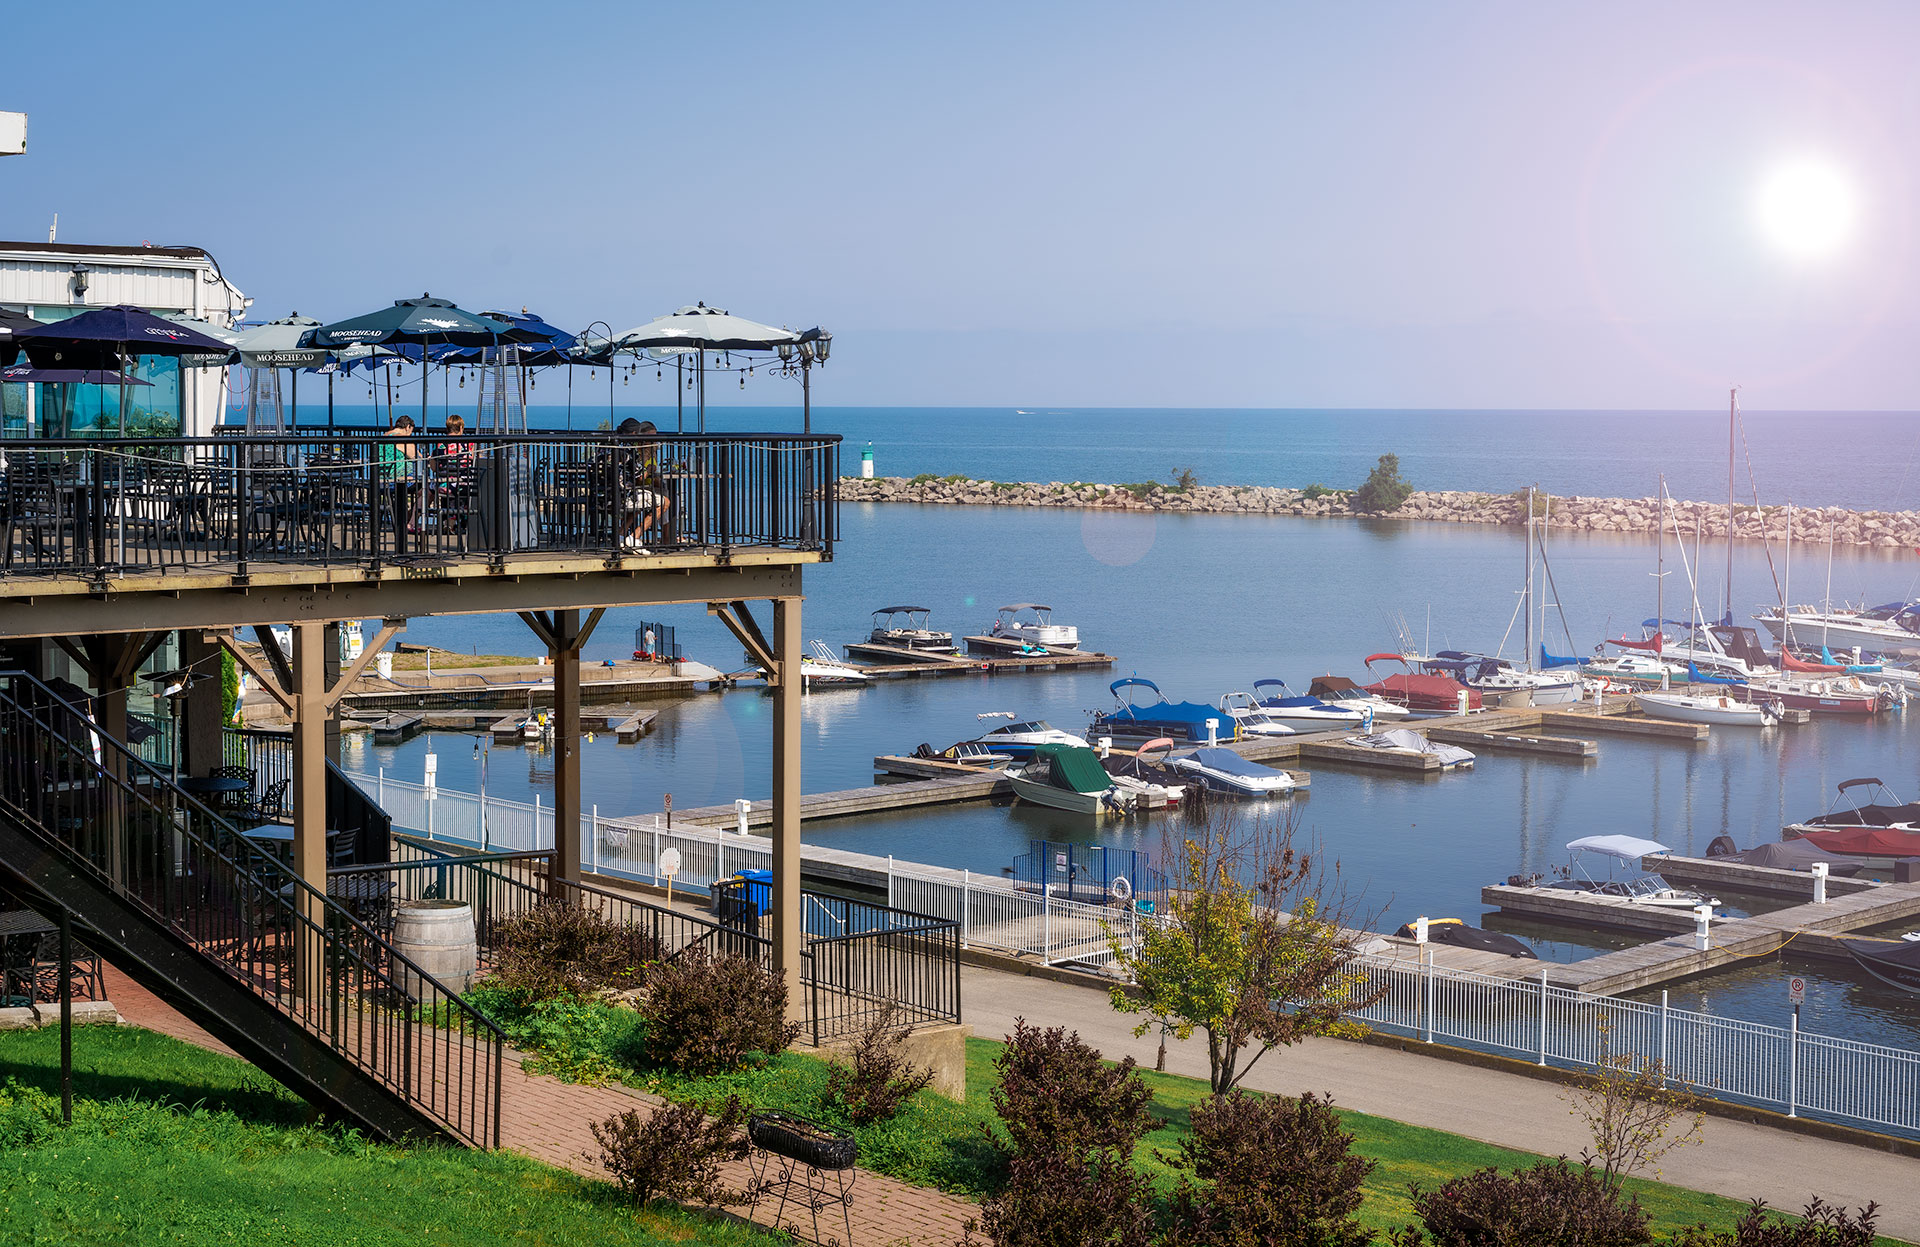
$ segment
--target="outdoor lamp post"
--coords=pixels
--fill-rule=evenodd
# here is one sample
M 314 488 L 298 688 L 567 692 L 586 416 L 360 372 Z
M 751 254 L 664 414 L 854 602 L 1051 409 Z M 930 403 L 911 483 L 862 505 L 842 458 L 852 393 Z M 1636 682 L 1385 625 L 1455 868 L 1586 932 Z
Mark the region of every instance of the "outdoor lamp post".
M 72 276 L 73 298 L 75 303 L 84 303 L 89 287 L 89 281 L 90 267 L 83 263 L 76 263 L 72 269 Z
M 797 348 L 803 386 L 803 433 L 810 434 L 810 369 L 815 362 L 824 363 L 828 357 L 831 339 L 831 334 L 822 332 L 818 337 L 798 343 Z M 779 348 L 781 359 L 788 360 L 796 347 L 783 343 Z

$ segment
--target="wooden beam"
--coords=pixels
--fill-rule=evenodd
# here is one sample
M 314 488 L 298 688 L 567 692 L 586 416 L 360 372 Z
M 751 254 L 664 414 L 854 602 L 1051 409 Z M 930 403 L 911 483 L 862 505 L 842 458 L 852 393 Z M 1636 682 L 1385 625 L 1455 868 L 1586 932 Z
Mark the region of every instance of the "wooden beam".
M 293 690 L 296 685 L 296 679 L 288 656 L 282 651 L 269 626 L 255 625 L 254 630 L 255 636 L 264 656 L 276 674 L 282 689 Z
M 266 668 L 238 643 L 230 633 L 217 634 L 218 642 L 253 676 L 262 689 L 277 702 L 290 717 L 295 713 L 294 697 L 290 687 L 284 688 L 280 685 L 275 674 Z
M 718 617 L 742 644 L 751 658 L 759 664 L 766 674 L 766 681 L 769 687 L 777 687 L 781 672 L 772 652 L 772 648 L 742 603 L 737 602 L 708 602 L 708 612 Z
M 377 655 L 393 637 L 404 631 L 407 625 L 406 620 L 386 620 L 372 642 L 364 644 L 362 653 L 323 696 L 327 712 L 331 713 L 339 701 L 352 687 L 355 681 L 361 676 Z
M 560 643 L 556 635 L 554 620 L 550 613 L 542 611 L 518 611 L 518 616 L 550 651 L 559 648 Z

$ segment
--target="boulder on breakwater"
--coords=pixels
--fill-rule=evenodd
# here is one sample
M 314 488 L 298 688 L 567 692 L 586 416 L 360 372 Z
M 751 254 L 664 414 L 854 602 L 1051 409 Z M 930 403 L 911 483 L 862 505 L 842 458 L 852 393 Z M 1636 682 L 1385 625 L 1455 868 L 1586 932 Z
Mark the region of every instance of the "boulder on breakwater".
M 840 497 L 846 502 L 895 502 L 962 505 L 1087 508 L 1190 513 L 1351 517 L 1364 515 L 1353 506 L 1351 490 L 1297 489 L 1261 486 L 1130 484 L 1071 482 L 1004 482 L 924 475 L 919 477 L 841 478 Z M 1859 511 L 1831 507 L 1793 509 L 1793 540 L 1884 549 L 1920 548 L 1920 512 Z M 1554 529 L 1653 534 L 1659 526 L 1659 500 L 1548 496 L 1537 495 L 1534 512 Z M 1525 490 L 1504 494 L 1463 491 L 1415 491 L 1403 507 L 1377 519 L 1518 526 L 1524 521 Z M 1671 501 L 1668 531 L 1717 539 L 1727 536 L 1728 518 L 1725 503 Z M 1787 508 L 1735 504 L 1732 534 L 1739 539 L 1783 541 L 1786 536 Z

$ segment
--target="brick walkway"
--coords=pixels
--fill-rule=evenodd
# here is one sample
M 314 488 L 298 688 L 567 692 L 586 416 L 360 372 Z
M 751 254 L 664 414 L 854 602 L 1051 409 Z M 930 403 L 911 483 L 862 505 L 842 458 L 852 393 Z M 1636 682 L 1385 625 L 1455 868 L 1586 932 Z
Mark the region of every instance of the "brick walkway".
M 606 1179 L 588 1126 L 621 1111 L 661 1105 L 659 1099 L 623 1087 L 574 1085 L 524 1071 L 521 1054 L 509 1050 L 503 1077 L 501 1137 L 503 1145 L 540 1161 L 598 1179 Z M 976 1204 L 860 1169 L 855 1180 L 851 1213 L 854 1247 L 946 1247 L 959 1242 L 965 1221 L 978 1212 Z M 126 1022 L 231 1056 L 231 1050 L 109 964 L 104 967 L 106 993 Z M 843 1231 L 837 1210 L 820 1213 L 821 1240 L 837 1240 Z M 783 1220 L 799 1239 L 810 1242 L 811 1220 L 803 1211 L 797 1221 L 791 1204 Z M 737 1187 L 747 1184 L 745 1164 L 727 1167 L 726 1180 Z M 764 1205 L 752 1219 L 771 1227 L 771 1208 Z

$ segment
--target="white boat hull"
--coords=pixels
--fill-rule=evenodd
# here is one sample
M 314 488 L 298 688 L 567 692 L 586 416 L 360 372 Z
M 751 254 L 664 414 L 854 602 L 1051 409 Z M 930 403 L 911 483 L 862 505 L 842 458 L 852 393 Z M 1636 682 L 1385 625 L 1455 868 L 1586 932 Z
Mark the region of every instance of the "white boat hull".
M 1789 617 L 1793 643 L 1803 646 L 1826 646 L 1835 654 L 1858 647 L 1866 654 L 1920 655 L 1920 637 L 1892 625 L 1854 622 L 1846 615 L 1794 610 Z M 1753 616 L 1772 636 L 1777 643 L 1782 639 L 1783 627 L 1777 611 L 1770 615 Z
M 1082 793 L 1056 787 L 1050 784 L 1026 778 L 1018 773 L 1008 772 L 1008 779 L 1016 795 L 1022 800 L 1035 804 L 1096 818 L 1120 812 L 1108 798 L 1108 794 L 1118 795 L 1116 789 L 1110 789 L 1105 793 Z
M 1024 642 L 1031 645 L 1052 650 L 1070 650 L 1077 649 L 1079 642 L 1077 627 L 1066 625 L 1047 625 L 1043 626 L 1017 626 L 1003 630 L 997 634 L 1000 638 Z
M 1773 725 L 1777 720 L 1764 706 L 1739 701 L 1729 697 L 1703 697 L 1680 694 L 1641 693 L 1635 695 L 1635 702 L 1643 713 L 1650 717 L 1665 720 L 1723 726 L 1742 726 L 1761 727 Z

